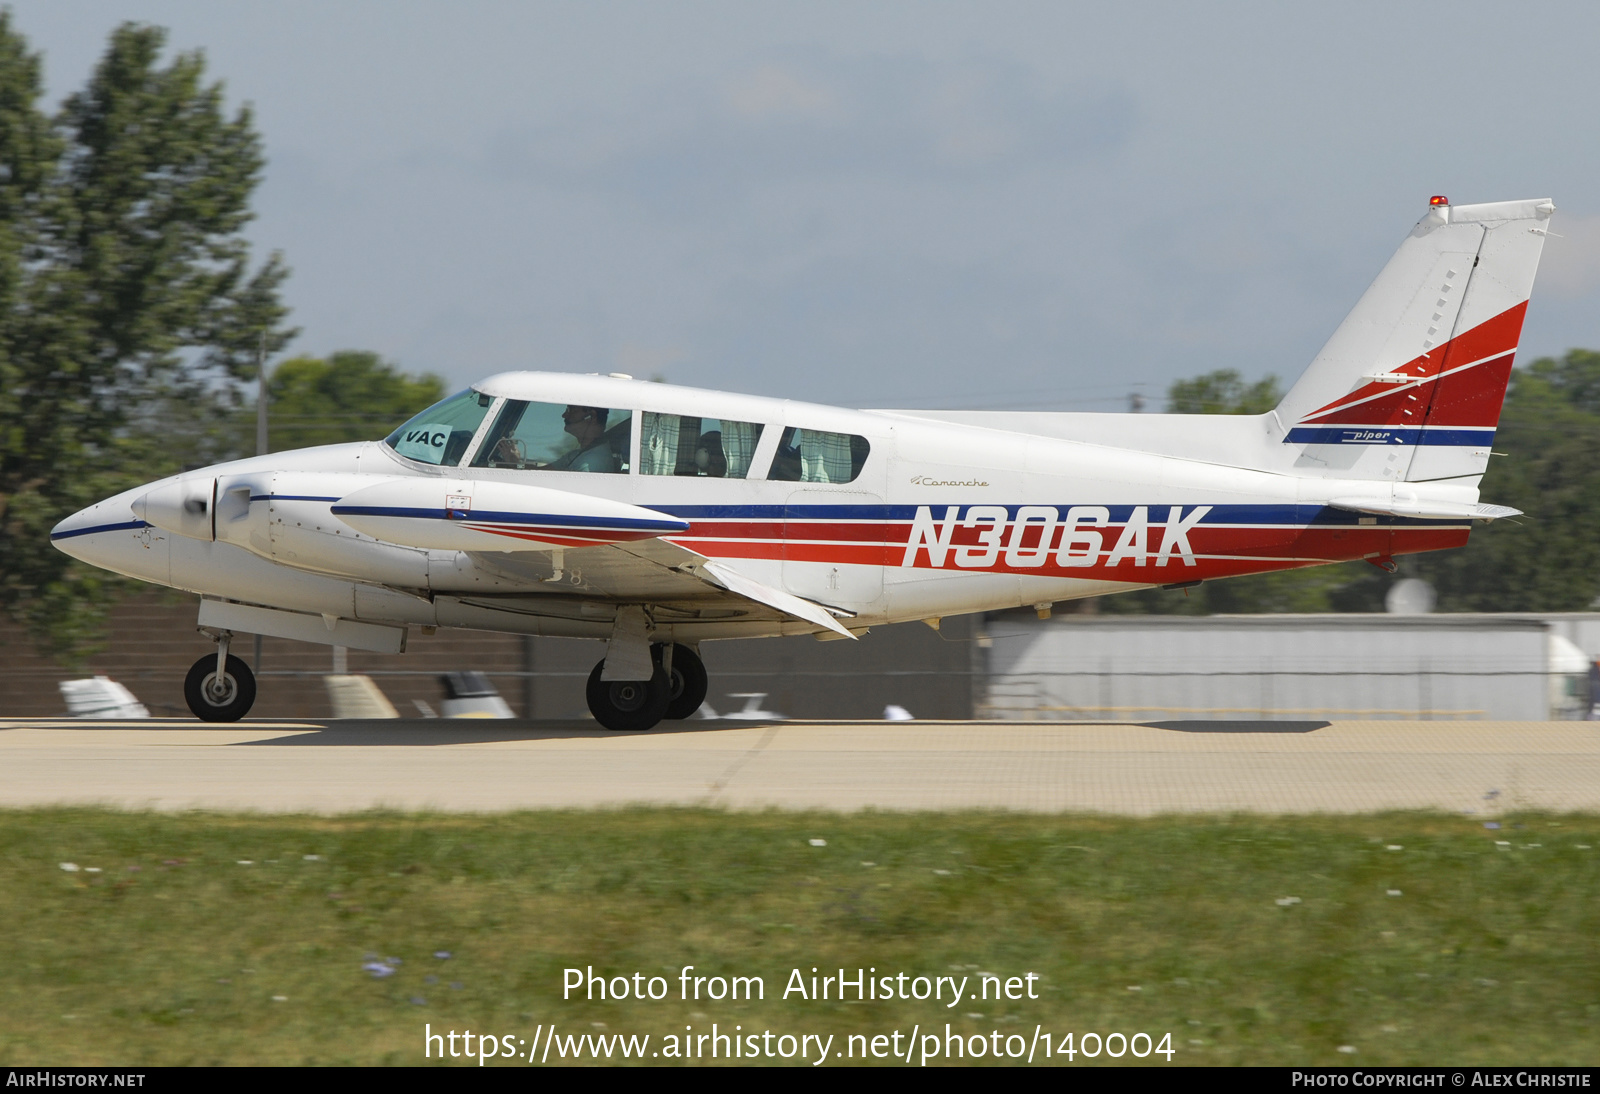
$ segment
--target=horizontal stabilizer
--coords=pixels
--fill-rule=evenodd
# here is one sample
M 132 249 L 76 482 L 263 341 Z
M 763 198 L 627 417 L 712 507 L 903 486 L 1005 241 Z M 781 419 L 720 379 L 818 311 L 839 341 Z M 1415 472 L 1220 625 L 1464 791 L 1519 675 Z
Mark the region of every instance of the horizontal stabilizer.
M 715 582 L 730 591 L 806 621 L 825 627 L 847 638 L 857 637 L 838 622 L 828 610 L 815 603 L 771 587 L 720 563 L 706 562 L 697 567 Z
M 1332 507 L 1368 514 L 1431 519 L 1468 519 L 1488 522 L 1501 518 L 1521 515 L 1522 511 L 1506 506 L 1438 500 L 1338 497 L 1327 502 Z

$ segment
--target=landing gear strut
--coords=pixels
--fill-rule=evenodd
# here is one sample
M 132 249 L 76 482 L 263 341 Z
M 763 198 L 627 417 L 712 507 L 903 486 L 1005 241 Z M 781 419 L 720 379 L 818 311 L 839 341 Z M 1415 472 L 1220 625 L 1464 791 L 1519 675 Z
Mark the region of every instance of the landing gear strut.
M 253 674 L 244 661 L 227 653 L 232 635 L 226 632 L 219 637 L 216 654 L 203 657 L 192 666 L 185 679 L 184 694 L 189 708 L 201 720 L 213 722 L 230 722 L 239 720 L 251 709 L 256 696 L 256 685 Z

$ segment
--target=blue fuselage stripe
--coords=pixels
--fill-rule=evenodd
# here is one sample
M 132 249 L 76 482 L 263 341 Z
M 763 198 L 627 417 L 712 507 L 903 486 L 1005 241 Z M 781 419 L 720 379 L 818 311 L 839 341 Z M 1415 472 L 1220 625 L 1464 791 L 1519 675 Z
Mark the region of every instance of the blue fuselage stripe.
M 928 508 L 934 520 L 941 523 L 952 508 L 958 519 L 964 519 L 976 508 L 1005 510 L 1008 522 L 1018 519 L 1021 504 L 959 502 L 942 500 L 915 505 L 756 505 L 700 506 L 657 505 L 650 508 L 690 521 L 750 521 L 803 522 L 807 521 L 912 522 L 921 508 Z M 1203 526 L 1289 527 L 1354 525 L 1376 519 L 1380 524 L 1461 523 L 1459 517 L 1445 520 L 1365 514 L 1318 504 L 1226 504 L 1210 506 L 1198 523 Z M 1156 526 L 1166 522 L 1173 507 L 1180 510 L 1180 519 L 1189 517 L 1199 505 L 1162 503 L 1145 505 L 1115 504 L 1091 507 L 1107 509 L 1109 524 L 1127 524 L 1136 508 L 1145 508 L 1147 520 Z M 1089 506 L 1067 504 L 1027 503 L 1028 508 L 1055 508 L 1060 521 L 1065 521 L 1070 510 Z
M 250 502 L 263 501 L 300 501 L 333 502 L 339 501 L 339 497 L 312 496 L 306 495 L 287 495 L 266 494 L 262 495 L 251 495 Z
M 101 525 L 59 532 L 51 532 L 52 541 L 106 532 L 143 529 L 150 526 L 147 522 L 140 520 Z
M 1487 446 L 1493 443 L 1495 429 L 1440 428 L 1432 427 L 1296 426 L 1289 431 L 1284 443 L 1324 444 L 1455 446 Z

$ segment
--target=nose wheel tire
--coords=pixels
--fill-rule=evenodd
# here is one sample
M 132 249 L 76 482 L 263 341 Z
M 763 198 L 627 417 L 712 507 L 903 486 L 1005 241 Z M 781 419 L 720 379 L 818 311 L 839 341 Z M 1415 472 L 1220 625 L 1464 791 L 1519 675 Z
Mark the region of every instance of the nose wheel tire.
M 704 702 L 708 689 L 708 676 L 702 661 L 692 648 L 681 644 L 675 644 L 672 653 L 669 698 L 664 717 L 670 720 L 681 720 L 694 714 Z M 662 660 L 664 645 L 659 643 L 651 649 L 658 665 Z
M 216 671 L 217 661 L 215 653 L 201 658 L 190 669 L 185 679 L 184 694 L 190 710 L 201 720 L 213 722 L 230 722 L 239 720 L 250 710 L 256 698 L 256 685 L 253 674 L 244 661 L 230 654 L 226 659 L 224 674 L 219 678 Z
M 670 697 L 670 685 L 668 675 L 657 662 L 652 678 L 647 681 L 603 681 L 601 677 L 605 663 L 603 659 L 594 667 L 587 681 L 586 697 L 590 711 L 598 722 L 609 730 L 623 732 L 645 731 L 654 728 L 664 716 Z

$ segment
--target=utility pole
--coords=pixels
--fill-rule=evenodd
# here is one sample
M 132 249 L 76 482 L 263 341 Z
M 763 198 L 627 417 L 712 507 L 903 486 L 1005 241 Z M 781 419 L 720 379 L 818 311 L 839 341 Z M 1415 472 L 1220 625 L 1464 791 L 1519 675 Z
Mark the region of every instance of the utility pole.
M 535 653 L 534 636 L 525 634 L 522 638 L 522 702 L 524 719 L 533 720 L 535 713 Z
M 256 454 L 260 456 L 267 455 L 268 449 L 267 384 L 265 367 L 266 347 L 266 332 L 264 328 L 260 335 L 257 358 L 258 372 L 258 391 L 256 421 Z M 262 668 L 262 655 L 263 639 L 258 633 L 254 638 L 254 672 L 259 675 Z
M 267 378 L 265 369 L 266 331 L 262 330 L 258 347 L 258 393 L 256 431 L 256 454 L 259 456 L 268 454 Z

